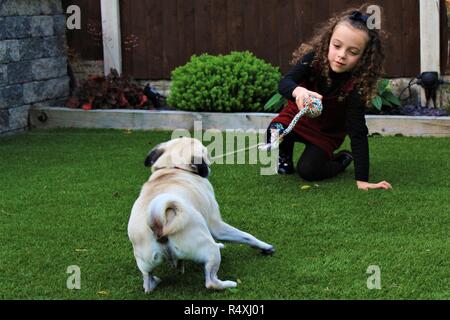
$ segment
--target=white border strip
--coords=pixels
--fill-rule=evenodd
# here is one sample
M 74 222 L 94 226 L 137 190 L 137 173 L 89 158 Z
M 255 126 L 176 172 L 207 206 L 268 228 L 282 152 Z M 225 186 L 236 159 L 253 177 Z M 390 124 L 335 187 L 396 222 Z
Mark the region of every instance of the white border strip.
M 30 110 L 30 128 L 107 128 L 141 130 L 167 130 L 184 129 L 191 130 L 195 128 L 195 121 L 201 121 L 202 129 L 235 130 L 265 130 L 276 115 L 272 113 L 220 113 L 202 112 L 139 110 L 95 110 L 85 111 L 81 109 L 74 109 L 39 106 L 35 105 Z M 400 116 L 380 116 L 368 115 L 366 117 L 369 133 L 379 133 L 383 135 L 392 135 L 401 134 L 407 136 L 425 136 L 450 137 L 450 117 L 422 117 Z M 43 117 L 46 121 L 42 121 Z

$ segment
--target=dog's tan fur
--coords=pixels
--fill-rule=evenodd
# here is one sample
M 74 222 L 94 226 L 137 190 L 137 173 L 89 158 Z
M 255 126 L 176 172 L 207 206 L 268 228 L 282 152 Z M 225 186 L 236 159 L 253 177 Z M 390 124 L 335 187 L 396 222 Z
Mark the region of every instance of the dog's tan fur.
M 143 275 L 145 292 L 151 292 L 160 280 L 151 274 L 153 269 L 165 260 L 169 260 L 175 267 L 179 260 L 192 260 L 205 264 L 205 284 L 207 288 L 222 289 L 237 286 L 236 282 L 218 280 L 217 275 L 221 258 L 219 249 L 224 245 L 216 243 L 214 239 L 248 244 L 253 247 L 260 249 L 263 253 L 272 253 L 274 250 L 272 246 L 257 239 L 251 235 L 241 231 L 223 222 L 220 215 L 219 207 L 214 195 L 213 187 L 207 179 L 210 162 L 207 150 L 198 140 L 190 138 L 178 138 L 159 145 L 150 152 L 146 159 L 145 164 L 152 167 L 153 174 L 143 186 L 139 196 L 133 206 L 128 226 L 128 235 L 133 245 L 134 253 L 138 267 Z

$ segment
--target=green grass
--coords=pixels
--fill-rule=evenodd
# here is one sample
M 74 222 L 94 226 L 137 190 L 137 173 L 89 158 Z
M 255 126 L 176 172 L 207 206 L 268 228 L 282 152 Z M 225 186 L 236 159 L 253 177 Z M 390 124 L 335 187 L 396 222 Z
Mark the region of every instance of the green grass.
M 143 293 L 141 276 L 136 266 L 126 231 L 131 207 L 150 171 L 142 165 L 145 155 L 155 144 L 169 139 L 170 132 L 152 132 L 101 130 L 38 130 L 0 139 L 0 299 L 422 299 L 449 299 L 450 243 L 450 138 L 370 137 L 371 157 L 371 181 L 388 180 L 393 186 L 393 190 L 374 190 L 367 192 L 357 190 L 353 177 L 353 166 L 336 178 L 315 184 L 304 182 L 296 176 L 260 176 L 259 165 L 213 165 L 211 178 L 224 220 L 276 246 L 276 253 L 271 257 L 262 256 L 249 247 L 228 243 L 223 251 L 219 277 L 224 280 L 239 280 L 238 289 L 215 292 L 205 289 L 201 265 L 187 262 L 185 275 L 176 274 L 165 264 L 154 273 L 164 280 L 150 296 Z M 67 268 L 70 264 L 81 267 L 81 290 L 66 289 Z M 381 269 L 381 290 L 367 290 L 367 267 L 377 264 Z M 296 154 L 301 151 L 302 145 L 297 145 Z M 304 185 L 310 185 L 310 189 L 300 189 Z

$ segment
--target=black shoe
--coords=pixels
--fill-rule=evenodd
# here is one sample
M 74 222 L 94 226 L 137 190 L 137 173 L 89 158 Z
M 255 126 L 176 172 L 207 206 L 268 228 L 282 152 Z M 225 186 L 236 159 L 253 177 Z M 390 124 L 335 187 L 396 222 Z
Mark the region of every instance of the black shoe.
M 294 167 L 292 159 L 292 157 L 290 156 L 280 154 L 279 156 L 278 163 L 278 174 L 291 174 L 295 172 Z
M 351 152 L 346 150 L 341 150 L 333 156 L 333 161 L 340 162 L 342 165 L 344 170 L 350 165 L 354 158 L 353 157 Z

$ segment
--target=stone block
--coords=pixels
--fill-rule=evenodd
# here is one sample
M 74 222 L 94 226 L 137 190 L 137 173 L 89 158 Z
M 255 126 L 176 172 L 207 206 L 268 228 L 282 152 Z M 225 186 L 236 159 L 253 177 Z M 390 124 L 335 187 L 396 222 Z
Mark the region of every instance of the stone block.
M 63 36 L 56 36 L 54 37 L 48 37 L 44 39 L 43 44 L 43 48 L 44 55 L 41 57 L 53 57 L 64 56 L 66 55 L 65 46 L 65 37 Z
M 41 1 L 29 0 L 2 0 L 0 3 L 0 16 L 27 16 L 41 14 Z
M 31 18 L 27 16 L 17 16 L 13 17 L 5 17 L 0 20 L 0 40 L 9 39 L 17 39 L 26 38 L 30 36 L 31 32 L 30 24 Z
M 57 15 L 53 16 L 53 28 L 54 26 L 53 34 L 56 36 L 61 35 L 65 35 L 66 27 L 66 16 L 62 14 L 61 15 Z
M 58 78 L 45 81 L 33 82 L 27 83 L 23 85 L 23 92 L 24 100 L 26 104 L 55 99 L 68 96 L 70 91 L 69 84 L 69 77 L 65 76 L 65 77 Z
M 9 111 L 6 109 L 0 109 L 0 133 L 3 132 L 8 131 L 9 129 Z
M 0 109 L 8 108 L 10 107 L 22 105 L 24 104 L 23 102 L 24 98 L 23 93 L 24 95 L 23 89 L 24 89 L 22 85 L 14 85 L 12 86 L 0 87 Z
M 20 58 L 22 60 L 28 60 L 37 59 L 45 57 L 45 53 L 43 51 L 44 43 L 46 40 L 42 38 L 29 38 L 27 39 L 19 40 L 19 44 Z
M 0 67 L 0 87 L 5 86 L 8 84 L 8 76 L 7 69 L 8 69 L 6 64 L 1 64 Z
M 38 37 L 20 40 L 19 39 L 20 57 L 21 59 L 26 60 L 63 56 L 65 54 L 64 45 L 64 38 L 60 37 Z
M 0 42 L 0 63 L 4 63 L 15 62 L 20 61 L 21 57 L 20 50 L 20 40 L 3 40 L 1 41 Z
M 32 63 L 31 72 L 33 80 L 40 80 L 56 78 L 61 77 L 67 75 L 67 59 L 64 57 L 60 57 L 56 58 L 47 58 L 35 60 Z
M 31 70 L 32 72 L 32 61 L 20 61 L 22 62 L 11 63 L 7 65 L 8 81 L 9 84 L 25 83 L 33 80 Z
M 34 37 L 41 37 L 46 36 L 44 37 L 53 36 L 54 34 L 54 20 L 52 16 L 33 16 L 35 17 L 31 17 L 30 24 L 31 36 Z
M 6 18 L 1 18 L 0 16 L 0 41 L 6 39 L 7 39 L 7 35 L 9 31 L 6 28 Z
M 14 130 L 26 128 L 28 127 L 28 119 L 30 107 L 30 105 L 24 105 L 26 106 L 22 106 L 14 108 L 9 109 L 9 130 Z
M 62 1 L 60 0 L 45 0 L 43 1 L 39 1 L 40 3 L 40 10 L 42 14 L 47 15 L 61 14 L 63 11 L 62 5 Z
M 0 0 L 0 16 L 22 16 L 43 15 L 62 14 L 62 1 L 60 0 Z

